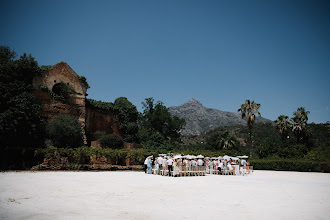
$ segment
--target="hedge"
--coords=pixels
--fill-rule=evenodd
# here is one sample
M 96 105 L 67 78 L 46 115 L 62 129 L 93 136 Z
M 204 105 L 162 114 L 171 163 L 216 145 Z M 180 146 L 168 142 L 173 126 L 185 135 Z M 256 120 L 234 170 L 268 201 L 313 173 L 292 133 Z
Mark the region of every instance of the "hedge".
M 253 159 L 249 160 L 251 167 L 252 165 L 255 170 L 268 170 L 287 171 L 291 171 L 312 172 L 330 172 L 330 162 L 322 162 L 306 160 L 291 160 L 287 159 L 267 160 L 266 159 L 260 160 L 251 160 Z
M 146 157 L 150 155 L 159 155 L 153 152 L 143 149 L 115 149 L 107 148 L 101 149 L 84 146 L 79 148 L 74 149 L 70 148 L 60 148 L 52 147 L 45 149 L 37 149 L 35 152 L 35 156 L 52 157 L 59 155 L 62 157 L 67 157 L 69 163 L 78 164 L 86 164 L 90 163 L 90 157 L 93 156 L 98 156 L 96 157 L 102 156 L 106 157 L 113 165 L 124 165 L 124 160 L 130 158 L 132 162 L 134 162 L 142 165 Z
M 125 159 L 130 158 L 131 162 L 142 165 L 144 161 L 147 156 L 152 155 L 156 156 L 160 153 L 167 153 L 167 152 L 156 150 L 150 150 L 141 148 L 139 149 L 113 149 L 107 148 L 101 149 L 84 146 L 79 148 L 74 149 L 68 148 L 58 148 L 52 147 L 45 149 L 37 149 L 35 152 L 35 156 L 51 157 L 56 155 L 60 155 L 62 157 L 67 157 L 69 163 L 78 165 L 79 164 L 86 164 L 90 163 L 90 157 L 93 156 L 98 156 L 96 157 L 104 156 L 114 165 L 125 165 Z M 324 161 L 322 162 L 307 160 L 279 159 L 251 159 L 249 161 L 251 166 L 253 166 L 255 170 L 271 170 L 286 171 L 317 172 L 330 172 L 330 161 Z M 203 156 L 217 156 L 219 152 L 206 151 L 200 152 L 195 151 L 193 154 L 200 153 L 204 153 Z M 192 154 L 192 152 L 179 152 L 186 154 Z

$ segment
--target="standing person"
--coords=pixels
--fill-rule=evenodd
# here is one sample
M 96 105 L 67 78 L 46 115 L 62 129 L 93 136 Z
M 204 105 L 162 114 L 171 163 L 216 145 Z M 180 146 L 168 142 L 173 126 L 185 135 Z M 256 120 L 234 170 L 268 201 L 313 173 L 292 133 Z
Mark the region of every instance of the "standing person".
M 148 174 L 151 174 L 152 168 L 152 161 L 150 157 L 148 157 L 147 168 L 148 170 Z
M 239 175 L 240 173 L 240 169 L 239 171 L 240 167 L 239 169 L 239 163 L 240 162 L 236 161 L 235 168 L 235 175 Z
M 242 165 L 245 169 L 246 163 L 246 161 L 243 157 L 241 161 L 241 167 Z
M 214 160 L 214 165 L 216 172 L 217 176 L 219 174 L 218 171 L 218 167 L 219 165 L 217 160 Z
M 193 170 L 196 168 L 197 164 L 196 160 L 193 159 L 191 162 L 192 171 Z
M 222 167 L 221 166 L 221 161 L 222 160 L 218 159 L 218 174 L 221 174 Z
M 210 173 L 209 166 L 209 159 L 206 159 L 205 161 L 206 173 Z
M 162 170 L 163 168 L 163 159 L 161 155 L 159 158 L 158 156 L 157 163 L 158 161 L 159 170 L 158 170 L 160 174 L 160 170 Z
M 155 173 L 158 174 L 159 172 L 159 166 L 157 158 L 158 159 L 157 157 L 154 161 L 155 167 Z
M 210 174 L 213 175 L 213 160 L 210 160 L 209 163 Z
M 227 166 L 229 170 L 229 174 L 231 174 L 233 172 L 233 168 L 231 162 L 229 161 L 227 165 Z
M 165 175 L 166 170 L 168 170 L 167 165 L 167 157 L 164 157 L 162 161 L 162 166 L 163 170 L 162 175 Z
M 249 160 L 246 160 L 246 169 L 248 174 L 250 174 L 250 166 L 249 168 L 250 164 L 248 161 Z
M 187 159 L 186 164 L 186 170 L 189 171 L 190 171 L 191 163 L 191 159 Z
M 185 157 L 182 163 L 182 170 L 184 171 L 188 170 L 186 168 L 187 162 L 188 162 L 186 158 Z
M 144 162 L 144 168 L 146 174 L 147 172 L 147 167 L 148 161 L 148 157 L 147 157 Z
M 171 157 L 169 157 L 169 159 L 167 161 L 168 168 L 169 172 L 169 176 L 171 176 L 171 171 L 173 171 L 173 166 L 172 168 L 173 162 L 173 161 Z
M 222 171 L 224 168 L 224 160 L 221 160 L 219 167 L 220 167 L 220 173 L 222 176 Z
M 197 162 L 198 164 L 198 170 L 200 171 L 201 170 L 204 163 L 202 159 L 200 157 Z
M 173 166 L 173 176 L 175 177 L 179 175 L 179 173 L 178 160 L 176 159 L 174 159 Z

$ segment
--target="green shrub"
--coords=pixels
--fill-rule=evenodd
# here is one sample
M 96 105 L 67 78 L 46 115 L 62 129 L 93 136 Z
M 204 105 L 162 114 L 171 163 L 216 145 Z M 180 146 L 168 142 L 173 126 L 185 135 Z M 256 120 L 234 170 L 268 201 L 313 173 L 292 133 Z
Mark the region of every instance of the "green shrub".
M 106 157 L 110 162 L 111 164 L 116 165 L 125 165 L 125 159 L 130 158 L 133 163 L 142 165 L 146 157 L 150 155 L 158 155 L 158 152 L 151 152 L 147 150 L 143 149 L 114 149 L 108 148 L 100 149 L 85 146 L 74 149 L 70 148 L 62 148 L 50 147 L 46 149 L 40 149 L 42 148 L 37 149 L 34 153 L 37 158 L 41 156 L 50 158 L 56 156 L 54 155 L 58 155 L 61 157 L 68 157 L 68 161 L 70 165 L 67 166 L 67 170 L 69 166 L 71 170 L 72 169 L 79 169 L 81 166 L 78 165 L 90 164 L 90 157 L 95 156 L 99 157 L 102 156 Z
M 146 157 L 150 155 L 158 156 L 159 153 L 170 153 L 163 150 L 162 151 L 156 150 L 149 150 L 141 148 L 139 149 L 114 149 L 108 148 L 100 149 L 84 146 L 75 149 L 67 148 L 58 148 L 52 147 L 45 149 L 37 149 L 35 152 L 35 156 L 48 156 L 59 155 L 62 157 L 68 157 L 69 164 L 66 169 L 81 169 L 81 165 L 90 163 L 90 157 L 95 156 L 99 157 L 102 156 L 106 157 L 112 165 L 125 165 L 125 159 L 130 158 L 131 162 L 133 163 L 142 165 Z M 321 162 L 305 160 L 279 159 L 265 160 L 249 160 L 251 166 L 254 166 L 254 169 L 259 170 L 267 170 L 290 171 L 300 171 L 304 172 L 308 171 L 319 172 L 330 172 L 330 162 L 325 161 Z M 204 150 L 186 151 L 175 150 L 171 153 L 193 154 L 197 155 L 200 154 L 211 157 L 222 155 L 222 152 Z
M 97 131 L 93 133 L 92 140 L 98 140 L 104 136 L 108 134 L 104 131 Z
M 46 128 L 47 132 L 47 134 L 52 143 L 54 147 L 76 148 L 82 146 L 83 140 L 81 125 L 78 121 L 77 119 L 68 115 L 60 114 L 59 116 L 55 117 L 48 123 Z
M 86 89 L 90 88 L 90 87 L 87 81 L 86 77 L 82 76 L 78 76 L 78 78 L 81 84 L 83 84 L 86 88 Z
M 122 148 L 124 143 L 122 138 L 120 136 L 113 134 L 107 134 L 109 135 L 105 135 L 100 138 L 100 142 L 102 147 L 108 147 L 113 149 Z
M 319 146 L 313 149 L 306 154 L 304 158 L 309 160 L 320 161 L 330 161 L 330 145 L 328 144 L 320 144 Z
M 254 167 L 254 169 L 259 170 L 267 170 L 288 171 L 297 171 L 306 172 L 310 171 L 315 172 L 329 172 L 329 163 L 323 162 L 312 161 L 304 160 L 296 160 L 283 159 L 279 160 L 250 160 L 250 165 Z
M 296 145 L 287 146 L 283 146 L 278 153 L 278 155 L 282 158 L 302 158 L 307 154 L 308 150 L 307 146 L 303 144 L 294 144 Z

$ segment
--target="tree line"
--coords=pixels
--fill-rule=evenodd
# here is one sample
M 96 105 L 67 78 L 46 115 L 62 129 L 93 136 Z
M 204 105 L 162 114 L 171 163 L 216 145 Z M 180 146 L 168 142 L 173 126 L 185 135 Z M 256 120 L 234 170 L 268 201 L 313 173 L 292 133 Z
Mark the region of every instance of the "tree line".
M 308 124 L 308 117 L 309 111 L 302 107 L 298 108 L 293 114 L 292 118 L 281 114 L 274 123 L 256 123 L 256 117 L 261 116 L 259 109 L 261 105 L 247 99 L 240 107 L 238 111 L 246 122 L 248 126 L 219 127 L 199 136 L 189 137 L 182 137 L 180 132 L 185 125 L 185 120 L 172 115 L 162 101 L 156 101 L 151 97 L 146 99 L 142 102 L 143 112 L 138 112 L 136 107 L 126 97 L 119 97 L 112 103 L 86 99 L 86 106 L 101 109 L 112 113 L 120 124 L 119 128 L 121 136 L 100 131 L 88 135 L 89 140 L 99 140 L 103 147 L 107 148 L 118 149 L 122 148 L 125 142 L 140 144 L 144 149 L 157 152 L 181 152 L 192 153 L 196 152 L 210 154 L 229 154 L 233 155 L 248 154 L 254 158 L 303 158 L 325 160 L 330 157 L 329 142 L 329 123 L 323 124 Z M 5 161 L 11 160 L 15 164 L 15 158 L 19 158 L 19 155 L 24 155 L 28 148 L 40 148 L 46 149 L 51 147 L 64 148 L 80 148 L 83 144 L 82 139 L 81 126 L 78 120 L 68 115 L 59 115 L 48 122 L 40 116 L 42 110 L 33 93 L 32 79 L 50 68 L 46 66 L 39 66 L 37 61 L 30 55 L 24 54 L 18 58 L 16 53 L 6 46 L 0 46 L 0 149 L 2 157 L 2 167 L 6 167 Z M 72 89 L 63 85 L 50 92 L 54 92 L 53 97 L 55 101 L 63 102 L 67 101 L 68 93 L 73 94 Z M 8 151 L 16 148 L 20 149 L 20 153 L 8 157 Z M 80 80 L 88 86 L 87 79 L 80 75 Z
M 7 46 L 0 46 L 0 149 L 3 161 L 8 161 L 7 154 L 10 150 L 17 149 L 22 152 L 26 151 L 29 148 L 45 148 L 49 147 L 76 148 L 83 146 L 82 137 L 81 126 L 77 119 L 67 115 L 58 115 L 48 122 L 41 116 L 42 109 L 33 93 L 34 89 L 32 85 L 33 78 L 37 76 L 41 76 L 43 72 L 48 70 L 51 66 L 40 66 L 33 56 L 25 53 L 18 58 L 16 53 Z M 155 102 L 154 98 L 146 98 L 143 103 L 143 113 L 138 112 L 136 107 L 126 97 L 119 97 L 113 103 L 109 103 L 87 99 L 85 104 L 91 107 L 99 108 L 111 112 L 119 123 L 120 136 L 112 134 L 106 134 L 100 131 L 95 134 L 90 134 L 91 138 L 100 140 L 104 147 L 120 148 L 124 142 L 131 142 L 141 144 L 147 146 L 174 145 L 180 141 L 180 131 L 185 124 L 184 120 L 170 114 L 167 107 L 160 101 Z M 74 94 L 74 90 L 64 83 L 60 83 L 51 91 L 44 87 L 39 89 L 49 92 L 54 100 L 60 102 L 67 103 L 69 97 Z M 86 77 L 80 76 L 79 80 L 89 88 Z

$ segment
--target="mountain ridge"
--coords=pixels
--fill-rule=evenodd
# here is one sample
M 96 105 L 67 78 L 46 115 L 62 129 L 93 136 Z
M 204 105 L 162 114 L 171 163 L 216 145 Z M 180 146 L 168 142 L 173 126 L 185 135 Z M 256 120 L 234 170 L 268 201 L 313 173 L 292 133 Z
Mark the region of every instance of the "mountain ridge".
M 198 135 L 206 132 L 214 128 L 221 126 L 246 125 L 245 119 L 243 121 L 238 113 L 224 111 L 216 109 L 204 107 L 200 101 L 194 98 L 191 98 L 186 102 L 179 106 L 169 107 L 169 111 L 173 116 L 177 116 L 186 120 L 186 125 L 181 132 L 182 135 L 187 136 Z M 256 122 L 272 122 L 271 120 L 257 117 Z

